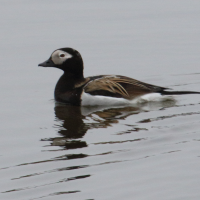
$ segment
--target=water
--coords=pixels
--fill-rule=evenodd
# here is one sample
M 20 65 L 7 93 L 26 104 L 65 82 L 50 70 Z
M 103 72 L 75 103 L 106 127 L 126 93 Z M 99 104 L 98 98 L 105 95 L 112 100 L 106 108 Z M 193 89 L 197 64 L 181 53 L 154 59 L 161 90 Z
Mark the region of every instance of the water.
M 38 68 L 37 64 L 48 58 L 52 52 L 57 48 L 68 46 L 77 49 L 83 57 L 85 65 L 85 76 L 104 74 L 118 74 L 132 77 L 149 83 L 172 88 L 176 90 L 187 90 L 200 91 L 199 84 L 200 71 L 199 66 L 200 36 L 200 1 L 160 1 L 103 1 L 95 2 L 90 0 L 82 1 L 23 1 L 5 1 L 1 0 L 1 49 L 1 71 L 0 75 L 1 95 L 1 101 L 0 108 L 1 112 L 0 169 L 0 199 L 28 200 L 39 199 L 88 199 L 133 199 L 144 200 L 150 199 L 177 200 L 199 199 L 200 195 L 199 187 L 200 181 L 200 146 L 199 124 L 200 120 L 200 95 L 183 95 L 167 101 L 146 103 L 125 107 L 88 107 L 82 108 L 56 104 L 53 99 L 53 92 L 56 82 L 63 72 L 53 68 Z

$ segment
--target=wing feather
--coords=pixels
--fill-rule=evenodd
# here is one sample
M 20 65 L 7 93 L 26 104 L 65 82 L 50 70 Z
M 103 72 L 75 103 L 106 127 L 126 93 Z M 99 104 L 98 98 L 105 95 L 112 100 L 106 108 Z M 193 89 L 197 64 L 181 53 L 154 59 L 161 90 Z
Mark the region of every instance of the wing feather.
M 153 85 L 138 81 L 138 80 L 130 78 L 123 76 L 105 76 L 101 75 L 103 76 L 99 76 L 95 79 L 96 78 L 91 78 L 91 79 L 84 88 L 84 91 L 91 94 L 96 95 L 103 95 L 109 92 L 112 96 L 116 94 L 116 97 L 123 97 L 127 99 L 132 99 L 136 96 L 138 96 L 144 94 L 155 92 L 159 92 L 164 90 L 168 88 L 166 88 Z

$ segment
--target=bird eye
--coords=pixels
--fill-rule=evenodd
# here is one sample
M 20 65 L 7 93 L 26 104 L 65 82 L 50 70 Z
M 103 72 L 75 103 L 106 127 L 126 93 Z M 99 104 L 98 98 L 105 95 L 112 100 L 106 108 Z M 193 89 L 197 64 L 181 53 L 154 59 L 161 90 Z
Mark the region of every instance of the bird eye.
M 65 57 L 65 54 L 60 54 L 60 57 Z

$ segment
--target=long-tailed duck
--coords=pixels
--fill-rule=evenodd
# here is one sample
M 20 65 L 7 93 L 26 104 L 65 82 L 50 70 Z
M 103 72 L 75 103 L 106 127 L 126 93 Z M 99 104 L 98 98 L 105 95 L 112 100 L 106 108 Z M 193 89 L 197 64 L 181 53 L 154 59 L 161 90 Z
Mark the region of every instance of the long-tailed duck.
M 84 67 L 82 58 L 79 52 L 71 48 L 60 48 L 53 52 L 48 60 L 38 65 L 40 66 L 47 67 L 55 67 L 60 69 L 64 71 L 63 75 L 61 76 L 56 85 L 54 93 L 56 101 L 73 105 L 105 105 L 103 104 L 116 105 L 129 103 L 136 98 L 149 94 L 171 95 L 190 94 L 200 94 L 200 92 L 186 91 L 165 91 L 170 88 L 167 88 L 153 85 L 136 80 L 125 76 L 117 75 L 103 75 L 95 76 L 84 78 L 83 71 Z

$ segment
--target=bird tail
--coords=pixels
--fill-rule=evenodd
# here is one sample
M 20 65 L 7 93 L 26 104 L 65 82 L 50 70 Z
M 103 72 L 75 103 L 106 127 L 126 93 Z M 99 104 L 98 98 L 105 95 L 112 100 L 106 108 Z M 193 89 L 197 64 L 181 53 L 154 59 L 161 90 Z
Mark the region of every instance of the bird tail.
M 161 94 L 164 95 L 178 95 L 191 94 L 200 94 L 200 92 L 192 91 L 162 91 Z

